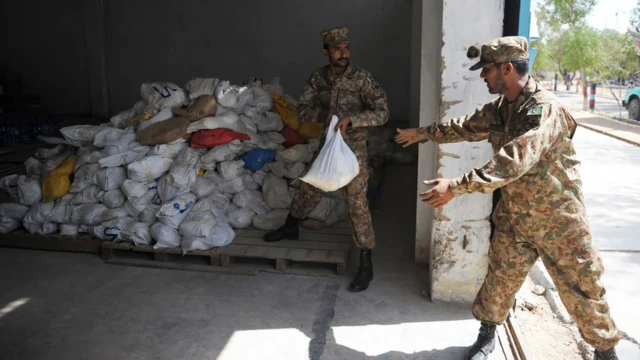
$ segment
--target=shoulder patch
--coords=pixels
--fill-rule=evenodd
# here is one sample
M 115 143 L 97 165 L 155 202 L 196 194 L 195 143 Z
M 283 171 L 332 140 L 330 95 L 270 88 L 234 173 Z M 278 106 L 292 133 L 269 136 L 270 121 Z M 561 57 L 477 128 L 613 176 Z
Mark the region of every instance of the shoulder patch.
M 527 114 L 528 115 L 542 115 L 543 107 L 544 106 L 539 105 L 537 106 L 535 106 L 528 111 Z
M 370 83 L 372 83 L 376 80 L 375 79 L 374 77 L 370 75 L 367 79 Z

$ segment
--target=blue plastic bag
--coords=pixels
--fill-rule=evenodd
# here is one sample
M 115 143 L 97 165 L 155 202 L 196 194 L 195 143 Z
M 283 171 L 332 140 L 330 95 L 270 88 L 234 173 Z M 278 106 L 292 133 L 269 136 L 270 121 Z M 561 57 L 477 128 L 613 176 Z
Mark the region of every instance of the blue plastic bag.
M 255 172 L 261 170 L 266 163 L 273 162 L 275 159 L 275 151 L 271 149 L 253 149 L 246 153 L 242 158 L 244 162 L 244 167 L 250 171 Z

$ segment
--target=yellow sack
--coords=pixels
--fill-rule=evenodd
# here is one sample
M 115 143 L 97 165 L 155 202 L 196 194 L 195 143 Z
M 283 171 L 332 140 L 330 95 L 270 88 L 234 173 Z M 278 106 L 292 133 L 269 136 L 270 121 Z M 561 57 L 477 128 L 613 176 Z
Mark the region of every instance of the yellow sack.
M 60 166 L 44 175 L 42 183 L 42 189 L 43 203 L 51 202 L 61 197 L 69 192 L 70 188 L 70 181 L 69 177 L 73 173 L 75 165 L 78 159 L 76 155 L 71 155 L 64 160 Z
M 148 120 L 152 118 L 152 116 L 143 112 L 143 113 L 130 119 L 130 122 L 134 124 L 140 123 L 140 122 Z
M 272 111 L 279 114 L 286 125 L 294 130 L 298 130 L 300 125 L 297 114 L 296 106 L 293 104 L 285 100 L 285 98 L 275 93 L 272 95 L 273 103 L 273 107 Z
M 297 131 L 299 134 L 307 139 L 313 139 L 318 138 L 322 135 L 323 131 L 323 126 L 318 123 L 301 123 Z

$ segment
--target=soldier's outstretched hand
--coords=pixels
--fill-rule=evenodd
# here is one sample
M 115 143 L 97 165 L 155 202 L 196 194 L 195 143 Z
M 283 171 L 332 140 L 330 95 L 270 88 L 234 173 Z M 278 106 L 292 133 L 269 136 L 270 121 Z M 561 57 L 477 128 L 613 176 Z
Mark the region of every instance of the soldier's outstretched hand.
M 398 134 L 396 135 L 395 140 L 397 144 L 403 145 L 403 147 L 406 147 L 410 145 L 419 141 L 418 134 L 418 129 L 413 128 L 415 129 L 397 129 Z
M 440 178 L 432 180 L 422 182 L 426 185 L 433 185 L 433 187 L 425 192 L 420 194 L 421 199 L 424 204 L 431 206 L 435 208 L 439 208 L 445 205 L 453 199 L 454 197 L 450 187 L 451 180 L 449 179 Z

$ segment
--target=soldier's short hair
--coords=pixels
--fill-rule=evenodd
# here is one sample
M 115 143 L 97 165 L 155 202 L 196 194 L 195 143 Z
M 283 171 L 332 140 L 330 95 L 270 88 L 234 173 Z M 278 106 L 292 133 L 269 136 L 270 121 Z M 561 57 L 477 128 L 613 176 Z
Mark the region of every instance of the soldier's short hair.
M 517 73 L 522 76 L 526 75 L 528 71 L 529 65 L 529 60 L 519 60 L 517 61 L 507 62 L 513 65 Z M 494 63 L 494 66 L 498 69 L 500 69 L 500 66 L 505 63 Z

